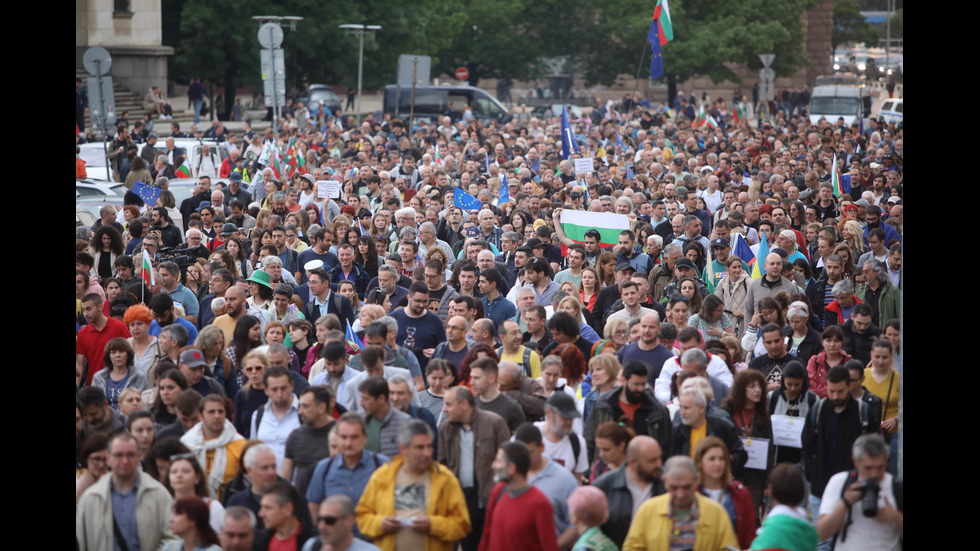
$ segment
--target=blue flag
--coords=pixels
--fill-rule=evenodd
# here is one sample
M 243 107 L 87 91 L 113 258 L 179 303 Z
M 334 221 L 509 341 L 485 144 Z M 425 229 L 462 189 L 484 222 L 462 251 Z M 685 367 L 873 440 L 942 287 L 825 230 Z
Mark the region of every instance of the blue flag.
M 498 201 L 498 206 L 502 205 L 506 203 L 510 202 L 508 185 L 506 173 L 502 175 L 502 181 Z
M 363 343 L 352 329 L 349 321 L 347 321 L 346 325 L 346 335 L 345 339 L 350 347 L 355 351 L 360 352 L 364 347 Z
M 635 175 L 630 166 L 628 164 L 626 167 L 626 180 L 629 181 L 635 180 Z
M 569 159 L 573 153 L 579 153 L 580 151 L 579 146 L 572 132 L 568 119 L 566 106 L 563 103 L 562 110 L 561 124 L 562 144 L 562 154 L 564 159 Z
M 850 174 L 845 174 L 840 176 L 840 180 L 841 188 L 842 192 L 845 193 L 850 194 L 852 190 L 852 183 Z
M 663 64 L 659 25 L 658 20 L 653 19 L 648 34 L 648 41 L 651 45 L 652 51 L 650 70 L 650 78 L 654 79 L 658 78 L 664 74 L 664 69 Z
M 754 258 L 754 256 L 748 243 L 741 234 L 733 233 L 733 237 L 731 245 L 731 254 L 739 257 L 744 262 L 748 263 L 748 261 Z
M 482 204 L 479 200 L 470 194 L 464 191 L 457 186 L 454 190 L 454 205 L 464 210 L 477 210 L 481 208 Z
M 617 131 L 616 137 L 617 154 L 622 154 L 625 149 L 624 143 L 619 133 Z
M 490 153 L 488 152 L 485 157 L 485 173 L 489 174 L 489 163 Z
M 163 191 L 162 188 L 146 184 L 140 181 L 135 181 L 132 191 L 146 204 L 150 207 L 155 207 L 158 200 Z
M 536 158 L 533 165 L 532 164 L 531 168 L 536 174 L 540 171 L 540 159 Z

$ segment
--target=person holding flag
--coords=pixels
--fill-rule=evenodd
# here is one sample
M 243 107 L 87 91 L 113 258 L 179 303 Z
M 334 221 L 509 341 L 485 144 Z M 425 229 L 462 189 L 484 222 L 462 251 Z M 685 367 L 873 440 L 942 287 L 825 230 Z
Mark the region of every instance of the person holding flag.
M 767 297 L 775 297 L 779 292 L 784 291 L 790 295 L 800 292 L 796 284 L 782 276 L 783 259 L 778 253 L 768 253 L 768 246 L 762 246 L 753 268 L 753 279 L 747 288 L 745 303 L 745 318 L 751 320 L 761 299 Z M 765 271 L 764 276 L 755 277 L 759 270 L 759 266 L 763 261 Z M 767 254 L 763 255 L 763 248 Z M 762 243 L 765 244 L 765 238 Z

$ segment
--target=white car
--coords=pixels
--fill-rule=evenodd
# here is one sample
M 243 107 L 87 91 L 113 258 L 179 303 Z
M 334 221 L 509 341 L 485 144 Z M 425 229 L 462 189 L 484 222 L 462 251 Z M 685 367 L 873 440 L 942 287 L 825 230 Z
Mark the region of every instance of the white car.
M 87 178 L 91 180 L 106 181 L 112 181 L 109 168 L 106 163 L 105 153 L 109 145 L 107 142 L 105 145 L 105 151 L 101 142 L 95 142 L 91 143 L 79 144 L 80 152 L 80 158 L 86 163 L 86 168 Z
M 125 194 L 127 190 L 125 184 L 120 183 L 100 181 L 89 179 L 83 179 L 81 180 L 76 180 L 76 199 L 93 200 L 100 199 L 104 200 L 121 199 Z
M 892 98 L 884 101 L 879 110 L 879 117 L 883 119 L 888 123 L 901 123 L 903 120 L 903 98 Z

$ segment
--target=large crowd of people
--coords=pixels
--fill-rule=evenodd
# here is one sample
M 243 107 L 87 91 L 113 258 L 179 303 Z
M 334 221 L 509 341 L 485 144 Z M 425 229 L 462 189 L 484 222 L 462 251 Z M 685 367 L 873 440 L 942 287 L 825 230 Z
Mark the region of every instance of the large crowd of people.
M 165 150 L 150 129 L 121 122 L 112 140 L 114 177 L 132 189 L 136 180 L 160 189 L 155 205 L 127 192 L 122 210 L 106 205 L 94 227 L 76 227 L 76 544 L 79 549 L 433 550 L 496 551 L 540 550 L 901 549 L 904 503 L 899 473 L 904 129 L 875 120 L 846 127 L 842 118 L 812 124 L 800 113 L 751 122 L 718 98 L 707 105 L 710 118 L 693 116 L 696 98 L 679 97 L 669 109 L 629 95 L 562 125 L 561 118 L 516 114 L 506 122 L 482 119 L 472 106 L 434 121 L 340 117 L 292 103 L 277 127 L 236 136 L 215 122 L 206 137 L 232 154 L 197 166 L 194 193 L 178 205 L 169 186 L 176 169 L 187 169 L 186 153 L 170 139 Z M 578 212 L 619 214 L 620 229 L 569 230 Z M 592 159 L 592 172 L 576 172 L 576 159 Z

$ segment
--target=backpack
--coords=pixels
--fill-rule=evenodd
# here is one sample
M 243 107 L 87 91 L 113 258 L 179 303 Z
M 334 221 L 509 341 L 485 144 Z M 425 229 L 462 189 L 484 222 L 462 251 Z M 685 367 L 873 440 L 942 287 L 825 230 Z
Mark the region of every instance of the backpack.
M 524 347 L 524 351 L 521 366 L 526 376 L 530 377 L 532 376 L 531 369 L 531 349 Z M 503 351 L 503 347 L 498 347 L 496 350 L 498 357 L 502 356 Z
M 869 411 L 870 405 L 863 400 L 856 400 L 858 404 L 859 419 L 861 424 L 861 434 L 867 434 L 871 432 L 878 432 L 878 427 L 869 427 Z M 824 398 L 817 401 L 816 405 L 811 411 L 814 416 L 813 431 L 814 439 L 819 435 L 820 421 L 820 416 L 823 406 L 830 398 Z

